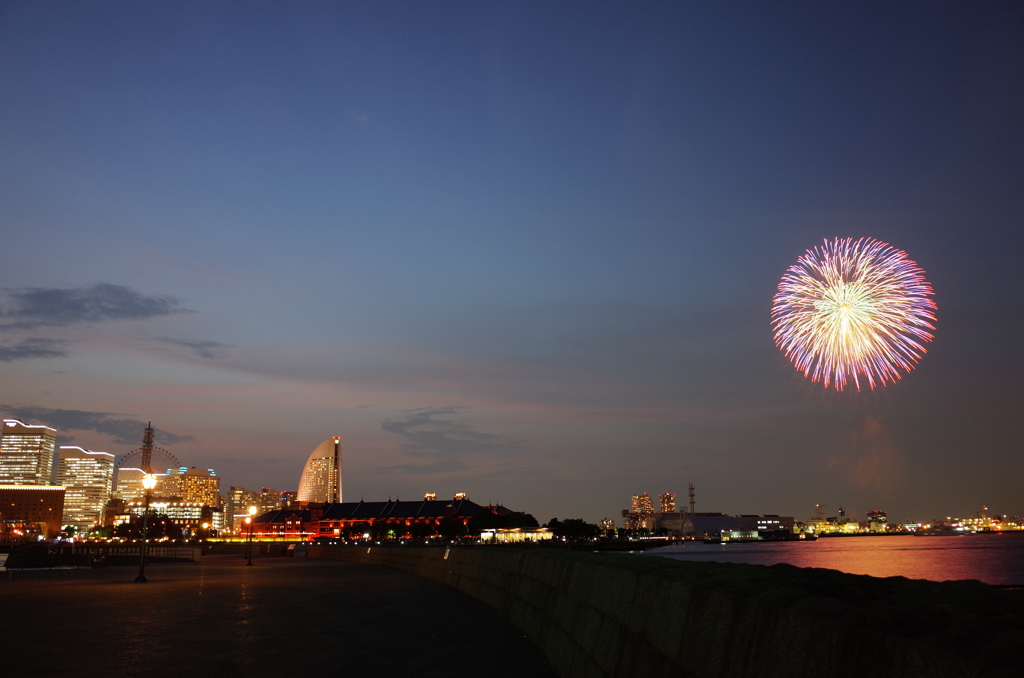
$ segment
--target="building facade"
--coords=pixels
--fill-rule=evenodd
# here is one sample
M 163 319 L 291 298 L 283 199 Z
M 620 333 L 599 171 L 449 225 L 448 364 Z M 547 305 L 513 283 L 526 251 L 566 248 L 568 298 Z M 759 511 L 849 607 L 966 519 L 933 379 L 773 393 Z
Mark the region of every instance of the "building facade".
M 55 452 L 56 430 L 44 425 L 28 425 L 17 419 L 5 419 L 0 434 L 0 484 L 19 485 L 50 485 L 53 468 L 53 457 Z
M 645 529 L 650 530 L 653 526 L 652 516 L 654 512 L 653 501 L 647 492 L 637 495 L 633 495 L 631 499 L 631 510 L 627 515 L 628 519 L 627 528 L 632 530 Z
M 886 532 L 888 529 L 887 518 L 887 514 L 885 511 L 873 510 L 866 513 L 868 531 L 873 532 Z
M 57 470 L 57 484 L 66 487 L 63 511 L 63 524 L 73 526 L 81 532 L 102 523 L 102 510 L 111 496 L 115 458 L 111 453 L 85 450 L 76 446 L 61 446 L 59 450 Z
M 795 522 L 793 517 L 770 514 L 750 514 L 734 516 L 717 513 L 698 513 L 685 517 L 683 535 L 701 538 L 739 539 L 763 541 L 783 538 L 793 535 Z
M 336 436 L 329 439 L 318 445 L 310 455 L 302 472 L 299 482 L 297 500 L 301 502 L 325 503 L 324 502 L 338 503 L 342 502 L 342 463 L 341 438 Z
M 651 530 L 656 534 L 665 534 L 668 536 L 682 536 L 684 532 L 686 513 L 674 511 L 664 511 L 653 514 L 651 518 Z
M 250 506 L 257 506 L 258 512 L 261 514 L 270 510 L 264 511 L 259 511 L 259 492 L 239 487 L 231 486 L 225 497 L 224 513 L 225 527 L 233 532 L 238 533 L 245 520 L 249 515 L 248 511 Z
M 46 485 L 0 485 L 0 541 L 22 541 L 38 536 L 49 538 L 55 537 L 60 531 L 63 512 L 65 487 Z
M 174 502 L 161 500 L 150 503 L 150 516 L 165 516 L 184 531 L 184 536 L 188 537 L 211 528 L 218 531 L 223 529 L 224 519 L 222 511 L 216 507 L 188 502 Z M 144 506 L 128 506 L 127 511 L 134 523 L 140 521 L 145 510 Z
M 114 496 L 130 504 L 144 504 L 146 492 L 143 486 L 142 481 L 147 472 L 140 468 L 121 467 L 115 470 Z M 163 477 L 163 474 L 157 476 L 159 485 L 159 479 Z
M 179 482 L 180 496 L 183 502 L 212 507 L 220 507 L 221 503 L 219 490 L 220 480 L 213 469 L 200 469 L 192 466 L 181 473 Z
M 302 540 L 351 538 L 366 531 L 388 531 L 396 538 L 436 535 L 445 523 L 461 523 L 464 527 L 473 516 L 487 512 L 486 508 L 468 500 L 455 500 L 451 502 L 429 501 L 390 501 L 384 502 L 326 503 L 306 509 L 285 509 L 258 516 L 253 524 L 254 539 L 295 539 Z
M 278 491 L 272 488 L 263 488 L 255 495 L 255 504 L 258 510 L 258 514 L 262 514 L 268 512 L 285 508 L 285 503 L 287 499 L 286 493 Z
M 182 502 L 213 507 L 220 507 L 220 479 L 213 469 L 202 469 L 194 467 L 181 467 L 169 469 L 166 476 L 158 477 L 156 492 L 157 496 Z

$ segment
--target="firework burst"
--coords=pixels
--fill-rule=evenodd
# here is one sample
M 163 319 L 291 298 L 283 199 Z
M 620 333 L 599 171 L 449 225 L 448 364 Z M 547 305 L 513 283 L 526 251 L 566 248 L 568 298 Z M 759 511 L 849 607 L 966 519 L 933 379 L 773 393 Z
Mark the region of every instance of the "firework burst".
M 773 300 L 772 325 L 776 344 L 805 376 L 841 391 L 851 382 L 859 391 L 863 382 L 871 388 L 901 378 L 903 372 L 910 372 L 926 351 L 924 344 L 933 338 L 936 304 L 929 298 L 933 292 L 922 271 L 904 252 L 873 238 L 836 238 L 806 252 L 784 275 Z

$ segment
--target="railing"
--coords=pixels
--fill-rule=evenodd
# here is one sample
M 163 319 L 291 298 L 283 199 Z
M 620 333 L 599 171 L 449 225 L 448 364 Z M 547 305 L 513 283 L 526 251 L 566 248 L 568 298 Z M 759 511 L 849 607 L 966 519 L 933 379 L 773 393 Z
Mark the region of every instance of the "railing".
M 141 543 L 125 543 L 123 544 L 78 544 L 72 545 L 30 544 L 12 549 L 5 564 L 7 569 L 66 568 L 129 564 L 138 563 L 140 556 Z M 190 544 L 146 544 L 146 560 L 150 562 L 195 561 L 196 547 Z
M 194 560 L 196 546 L 189 544 L 146 544 L 147 560 Z M 72 547 L 76 555 L 82 554 L 94 556 L 98 555 L 107 557 L 114 556 L 139 556 L 141 545 L 137 543 L 120 544 L 86 545 Z

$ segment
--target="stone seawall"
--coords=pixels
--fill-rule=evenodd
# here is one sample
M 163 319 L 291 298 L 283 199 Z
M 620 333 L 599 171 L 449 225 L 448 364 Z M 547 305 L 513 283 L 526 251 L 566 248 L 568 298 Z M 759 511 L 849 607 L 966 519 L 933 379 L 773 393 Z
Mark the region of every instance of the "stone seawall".
M 308 557 L 337 559 L 396 568 L 445 583 L 501 611 L 541 649 L 559 675 L 565 678 L 691 676 L 695 678 L 944 678 L 1021 676 L 1017 655 L 1024 643 L 1024 592 L 998 590 L 977 582 L 935 583 L 894 578 L 882 579 L 780 565 L 768 567 L 722 563 L 683 562 L 656 557 L 480 547 L 438 548 L 367 546 L 310 546 Z

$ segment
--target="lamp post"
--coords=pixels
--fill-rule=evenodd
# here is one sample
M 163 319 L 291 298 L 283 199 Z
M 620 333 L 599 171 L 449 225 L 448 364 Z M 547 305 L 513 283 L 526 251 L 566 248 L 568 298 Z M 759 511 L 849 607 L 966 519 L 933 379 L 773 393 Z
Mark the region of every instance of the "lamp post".
M 250 516 L 245 520 L 249 525 L 249 531 L 248 546 L 247 550 L 248 554 L 248 559 L 247 566 L 252 566 L 252 541 L 253 537 L 254 521 L 257 510 L 257 506 L 250 506 L 248 510 Z
M 148 516 L 152 490 L 156 484 L 156 477 L 151 474 L 146 474 L 142 480 L 143 487 L 146 491 L 145 496 L 145 506 L 143 516 L 141 537 L 142 539 L 140 550 L 140 562 L 139 573 L 134 581 L 137 583 L 145 583 L 148 581 L 144 573 L 147 537 Z

